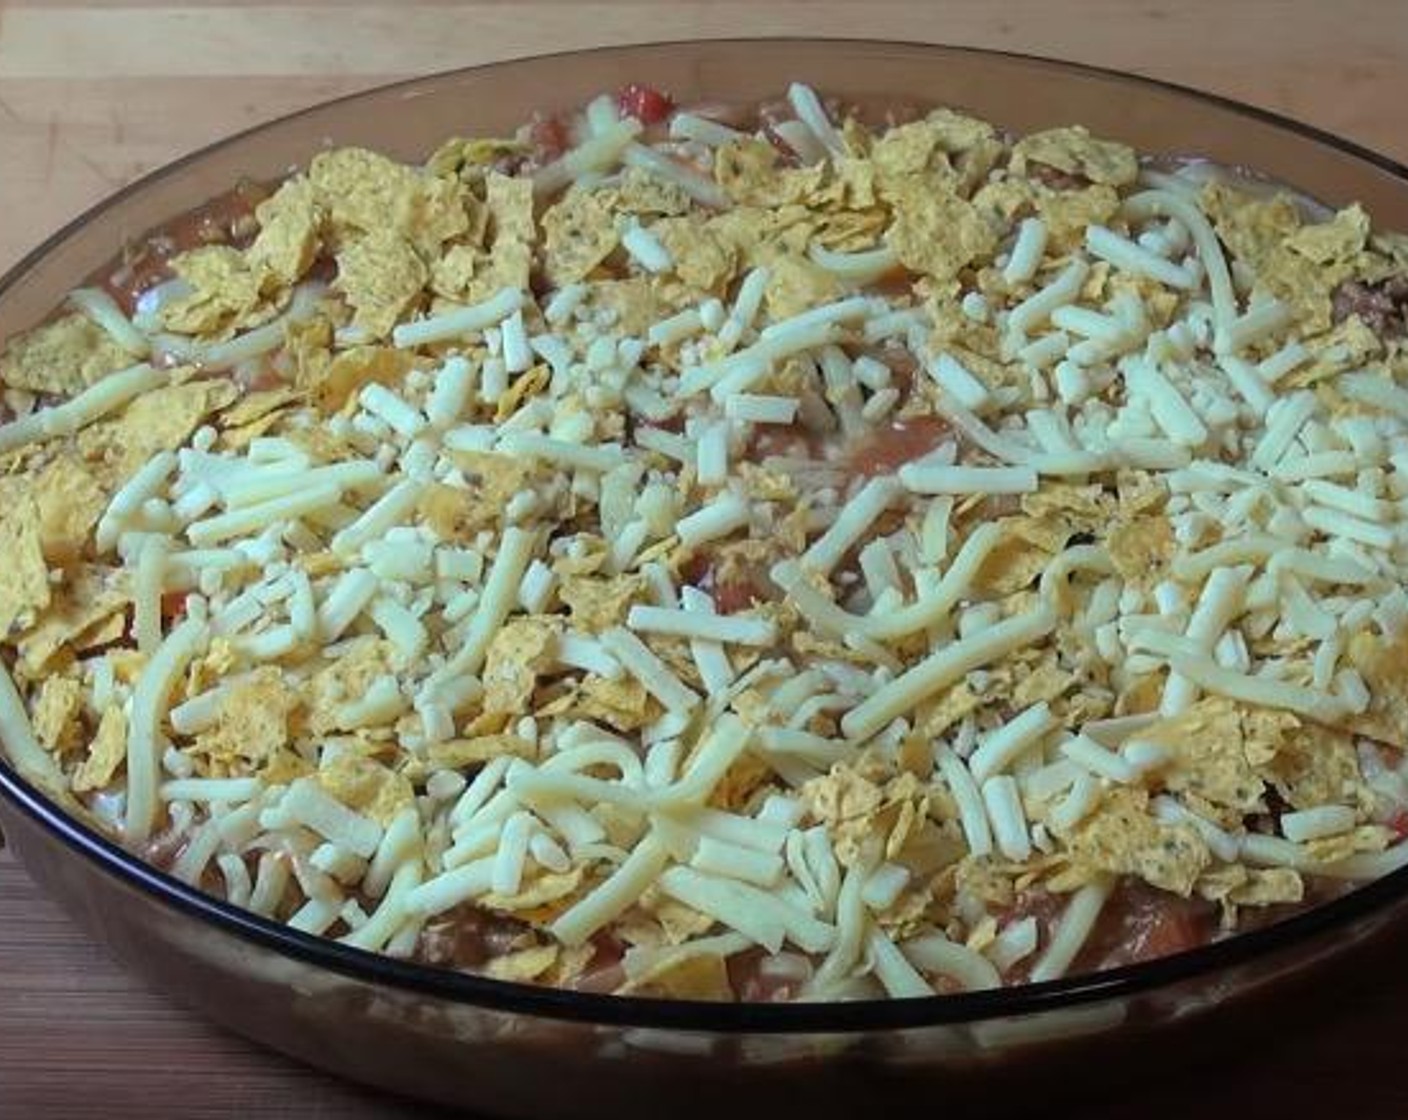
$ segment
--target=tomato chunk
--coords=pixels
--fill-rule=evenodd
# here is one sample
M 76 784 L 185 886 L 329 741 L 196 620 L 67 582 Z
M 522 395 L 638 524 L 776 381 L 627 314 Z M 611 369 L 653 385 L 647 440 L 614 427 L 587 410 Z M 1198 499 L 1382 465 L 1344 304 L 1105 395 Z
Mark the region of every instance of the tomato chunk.
M 533 145 L 539 162 L 546 163 L 556 159 L 569 148 L 570 138 L 566 124 L 558 117 L 543 117 L 534 121 L 529 128 L 529 142 Z
M 183 618 L 186 612 L 188 593 L 183 591 L 168 591 L 161 595 L 160 610 L 162 618 L 168 622 Z
M 1213 906 L 1197 898 L 1187 899 L 1137 883 L 1122 884 L 1108 903 L 1089 949 L 1099 959 L 1094 968 L 1101 970 L 1162 958 L 1206 944 L 1212 935 Z
M 917 417 L 906 420 L 896 420 L 870 434 L 853 448 L 849 456 L 850 465 L 859 475 L 868 476 L 891 473 L 906 463 L 922 457 L 932 451 L 951 430 L 946 422 L 936 417 Z
M 635 118 L 645 125 L 657 123 L 667 118 L 673 111 L 674 106 L 669 96 L 651 86 L 638 83 L 630 83 L 618 91 L 617 100 L 619 110 L 622 115 Z

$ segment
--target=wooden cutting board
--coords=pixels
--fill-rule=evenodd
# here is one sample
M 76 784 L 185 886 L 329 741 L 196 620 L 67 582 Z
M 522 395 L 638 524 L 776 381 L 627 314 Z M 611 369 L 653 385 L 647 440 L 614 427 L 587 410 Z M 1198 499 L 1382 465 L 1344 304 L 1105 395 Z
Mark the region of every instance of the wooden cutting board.
M 1408 162 L 1408 8 L 1399 0 L 841 0 L 530 0 L 240 3 L 217 0 L 0 0 L 0 272 L 70 217 L 142 172 L 230 131 L 326 98 L 417 73 L 539 51 L 652 39 L 800 33 L 943 41 L 1055 56 L 1131 70 L 1215 91 L 1297 117 Z M 33 888 L 17 865 L 0 854 L 0 1120 L 222 1116 L 374 1118 L 427 1114 L 337 1082 L 212 1028 L 126 976 Z M 1364 1118 L 1408 1115 L 1408 1080 L 1399 1051 L 1408 1025 L 1408 967 L 1323 994 L 1317 1030 L 1288 1038 L 1269 1029 L 1218 1067 L 1151 1086 L 1138 1111 L 1147 1117 L 1300 1115 L 1314 1104 Z M 1094 1120 L 1127 1116 L 1134 1102 L 1112 1099 L 1083 1112 Z

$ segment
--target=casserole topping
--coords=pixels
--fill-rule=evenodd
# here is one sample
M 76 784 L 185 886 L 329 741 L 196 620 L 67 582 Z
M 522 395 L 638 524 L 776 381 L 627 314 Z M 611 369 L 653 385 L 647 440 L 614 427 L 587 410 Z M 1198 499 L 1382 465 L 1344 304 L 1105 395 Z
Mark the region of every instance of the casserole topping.
M 175 232 L 154 235 L 0 356 L 6 422 L 0 425 L 0 738 L 21 772 L 176 877 L 306 932 L 507 979 L 688 998 L 904 997 L 1046 979 L 1177 951 L 1403 865 L 1405 809 L 1408 436 L 1408 238 L 1375 232 L 1357 205 L 1335 212 L 1194 162 L 1155 164 L 1076 125 L 1017 138 L 948 108 L 873 125 L 795 84 L 785 102 L 745 112 L 675 111 L 663 94 L 637 86 L 506 138 L 453 139 L 416 167 L 362 149 L 329 149 L 270 191 L 245 186 Z

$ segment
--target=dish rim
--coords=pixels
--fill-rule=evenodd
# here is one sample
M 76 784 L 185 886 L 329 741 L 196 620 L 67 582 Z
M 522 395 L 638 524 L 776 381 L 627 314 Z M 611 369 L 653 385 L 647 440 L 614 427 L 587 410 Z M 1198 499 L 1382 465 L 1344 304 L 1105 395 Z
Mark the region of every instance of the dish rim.
M 1049 1013 L 1102 1001 L 1128 998 L 1219 973 L 1305 945 L 1320 935 L 1378 915 L 1408 897 L 1408 865 L 1282 921 L 1191 950 L 1132 965 L 1040 983 L 930 997 L 826 1003 L 720 1003 L 589 993 L 513 982 L 395 959 L 300 931 L 208 895 L 145 862 L 65 810 L 26 779 L 0 753 L 0 798 L 103 874 L 175 911 L 181 918 L 211 925 L 219 932 L 361 983 L 372 983 L 490 1011 L 608 1026 L 732 1034 L 853 1034 L 887 1030 L 963 1025 Z M 1182 84 L 1110 68 L 1022 52 L 960 45 L 871 38 L 784 35 L 662 40 L 545 52 L 430 72 L 330 98 L 233 132 L 156 168 L 100 200 L 52 233 L 0 275 L 0 299 L 41 261 L 98 215 L 216 152 L 272 128 L 342 103 L 393 95 L 397 91 L 462 75 L 552 59 L 686 47 L 770 44 L 920 50 L 1013 60 L 1154 89 L 1211 105 L 1356 157 L 1408 184 L 1408 166 L 1360 144 L 1276 112 Z

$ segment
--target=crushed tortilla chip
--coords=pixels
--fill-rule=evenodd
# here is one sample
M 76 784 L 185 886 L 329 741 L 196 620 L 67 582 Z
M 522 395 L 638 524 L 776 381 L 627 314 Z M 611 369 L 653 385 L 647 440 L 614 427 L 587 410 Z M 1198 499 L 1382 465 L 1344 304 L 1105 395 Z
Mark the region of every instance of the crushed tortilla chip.
M 558 592 L 559 599 L 568 607 L 573 628 L 589 634 L 598 634 L 623 622 L 630 606 L 645 596 L 645 582 L 642 576 L 631 575 L 603 578 L 568 574 L 562 577 Z
M 87 755 L 73 775 L 70 786 L 75 793 L 91 792 L 108 786 L 124 764 L 126 759 L 127 727 L 126 716 L 121 706 L 113 705 L 105 709 L 101 716 L 97 730 L 89 746 Z
M 0 567 L 0 637 L 31 629 L 52 600 L 48 569 L 42 550 L 40 511 L 34 496 L 24 496 L 16 503 L 0 510 L 0 555 L 5 558 Z
M 1384 850 L 1394 838 L 1394 833 L 1383 825 L 1363 825 L 1339 834 L 1306 841 L 1304 847 L 1311 860 L 1318 864 L 1333 863 L 1362 852 L 1378 852 Z
M 406 351 L 384 346 L 357 346 L 341 352 L 314 378 L 306 384 L 312 401 L 324 412 L 338 411 L 367 384 L 376 383 L 394 387 L 400 383 L 413 366 L 414 360 Z
M 557 628 L 548 617 L 514 618 L 499 629 L 489 644 L 482 678 L 485 690 L 484 703 L 486 711 L 520 714 L 532 709 L 531 700 L 541 672 L 551 667 L 557 640 Z
M 353 323 L 374 338 L 383 338 L 416 304 L 429 278 L 429 273 L 422 259 L 410 242 L 394 231 L 379 229 L 351 243 L 337 256 L 338 272 L 333 286 L 343 293 L 355 311 Z
M 494 733 L 467 738 L 453 739 L 431 744 L 427 752 L 429 760 L 435 768 L 459 770 L 479 765 L 501 756 L 517 757 L 532 760 L 537 756 L 537 748 L 531 741 L 510 733 Z
M 1218 237 L 1234 256 L 1260 272 L 1273 252 L 1301 226 L 1299 212 L 1293 200 L 1284 194 L 1264 198 L 1238 189 L 1228 184 L 1214 180 L 1204 186 L 1199 201 L 1213 224 Z
M 684 999 L 719 1002 L 731 1002 L 736 998 L 725 959 L 716 954 L 694 952 L 688 955 L 666 954 L 652 967 L 623 987 L 622 992 L 662 998 Z
M 320 765 L 316 775 L 319 785 L 330 795 L 351 809 L 368 817 L 384 827 L 403 809 L 414 804 L 414 789 L 407 778 L 372 758 L 351 748 L 339 751 Z
M 1112 186 L 1123 186 L 1131 183 L 1137 178 L 1139 170 L 1138 160 L 1133 150 L 1125 144 L 1092 137 L 1086 127 L 1075 125 L 1029 134 L 1012 146 L 1011 169 L 1015 175 L 1027 175 L 1029 163 L 1038 163 L 1094 183 Z
M 120 631 L 125 625 L 124 612 L 129 600 L 124 577 L 119 573 L 91 565 L 79 565 L 68 572 L 63 582 L 53 590 L 53 600 L 36 624 L 20 641 L 17 668 L 32 679 L 45 671 L 58 653 L 67 646 L 84 647 L 80 637 L 114 619 Z
M 188 750 L 211 776 L 225 776 L 260 770 L 290 743 L 289 718 L 300 704 L 298 694 L 283 680 L 278 668 L 264 666 L 232 685 L 223 697 L 213 727 L 199 733 Z
M 838 299 L 843 293 L 842 285 L 835 275 L 803 257 L 781 252 L 768 263 L 769 277 L 765 292 L 765 303 L 769 315 L 776 319 L 785 319 L 809 309 Z
M 165 304 L 159 313 L 164 328 L 175 333 L 213 338 L 227 338 L 237 331 L 255 327 L 273 318 L 286 302 L 289 291 L 267 267 L 253 267 L 240 250 L 226 245 L 206 245 L 179 254 L 170 261 L 171 269 L 192 287 L 192 291 Z
M 675 217 L 686 213 L 693 207 L 690 197 L 677 183 L 669 182 L 638 167 L 626 167 L 613 196 L 613 207 L 620 212 L 644 216 Z
M 980 256 L 990 253 L 996 244 L 996 235 L 973 204 L 955 195 L 937 193 L 931 187 L 906 183 L 893 196 L 895 219 L 885 238 L 904 266 L 941 283 L 951 281 L 960 270 Z
M 114 490 L 134 474 L 160 451 L 173 450 L 183 445 L 210 414 L 226 406 L 238 396 L 239 390 L 229 379 L 222 378 L 213 380 L 196 380 L 152 390 L 136 399 L 114 418 L 94 424 L 79 433 L 76 442 L 79 453 L 105 489 Z
M 649 229 L 667 250 L 673 263 L 673 274 L 695 293 L 708 293 L 722 297 L 738 266 L 738 252 L 734 245 L 720 236 L 708 222 L 698 217 L 668 217 L 653 223 Z
M 779 168 L 779 152 L 768 141 L 750 137 L 725 143 L 716 150 L 714 173 L 716 180 L 736 203 L 769 207 L 776 207 L 801 201 L 819 188 L 825 175 L 825 167 L 819 164 L 809 168 Z
M 489 910 L 510 913 L 522 920 L 546 925 L 573 903 L 579 893 L 584 873 L 580 866 L 565 872 L 546 872 L 536 876 L 513 895 L 501 895 L 492 892 L 481 897 L 478 904 Z
M 246 252 L 246 258 L 256 269 L 262 266 L 286 285 L 293 284 L 309 270 L 320 248 L 320 230 L 323 214 L 312 185 L 305 177 L 295 177 L 284 182 L 275 193 L 256 207 L 255 214 L 261 230 Z
M 1371 700 L 1366 712 L 1345 716 L 1342 722 L 1347 729 L 1393 745 L 1401 749 L 1408 749 L 1408 677 L 1403 670 L 1408 653 L 1408 629 L 1389 641 L 1366 632 L 1360 632 L 1351 639 L 1346 650 L 1346 660 L 1359 672 L 1370 692 Z
M 639 730 L 659 714 L 660 706 L 635 678 L 608 679 L 591 673 L 577 688 L 543 706 L 538 713 L 544 716 L 557 716 L 601 722 L 623 733 Z
M 1171 761 L 1160 772 L 1161 779 L 1168 789 L 1193 793 L 1218 805 L 1234 809 L 1240 814 L 1264 811 L 1263 782 L 1252 762 L 1247 756 L 1241 706 L 1225 697 L 1203 697 L 1182 714 L 1161 720 L 1139 732 L 1138 740 L 1160 745 L 1171 754 Z
M 491 958 L 485 965 L 485 975 L 497 980 L 522 983 L 536 981 L 554 966 L 561 950 L 556 943 L 548 943 Z
M 109 374 L 132 365 L 136 359 L 124 350 L 103 330 L 82 314 L 76 313 L 60 317 L 33 329 L 11 337 L 0 355 L 0 385 L 12 389 L 70 397 L 95 384 Z
M 1151 587 L 1164 579 L 1176 549 L 1176 543 L 1171 522 L 1161 514 L 1119 520 L 1110 531 L 1104 543 L 1116 571 L 1126 583 L 1143 588 Z
M 544 213 L 542 221 L 544 233 L 544 266 L 549 282 L 558 287 L 586 279 L 619 245 L 620 237 L 612 211 L 595 191 L 571 190 Z
M 413 169 L 377 153 L 357 147 L 347 147 L 320 153 L 310 163 L 307 176 L 317 203 L 326 211 L 330 225 L 339 239 L 381 231 L 400 231 L 420 188 L 420 178 Z
M 1211 859 L 1206 843 L 1194 829 L 1184 825 L 1162 825 L 1146 812 L 1148 797 L 1145 791 L 1121 787 L 1106 790 L 1093 813 L 1066 838 L 1075 871 L 1083 869 L 1138 876 L 1154 886 L 1187 897 Z M 1064 877 L 1058 874 L 1052 889 L 1062 889 L 1055 884 Z
M 35 735 L 45 749 L 54 752 L 71 745 L 78 731 L 78 717 L 82 702 L 83 689 L 79 681 L 69 676 L 51 676 L 44 681 L 33 704 L 31 720 Z

